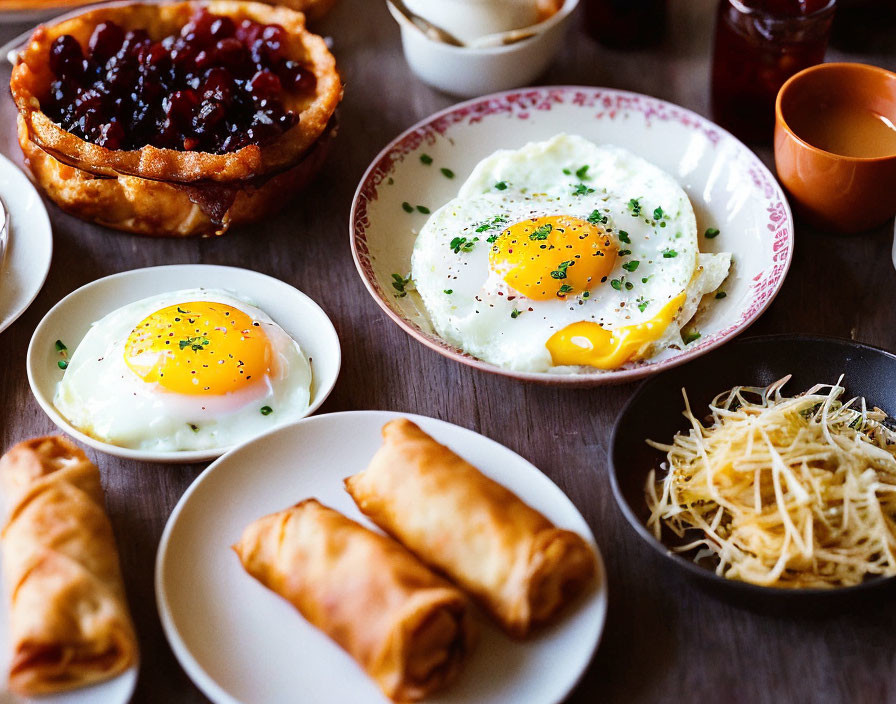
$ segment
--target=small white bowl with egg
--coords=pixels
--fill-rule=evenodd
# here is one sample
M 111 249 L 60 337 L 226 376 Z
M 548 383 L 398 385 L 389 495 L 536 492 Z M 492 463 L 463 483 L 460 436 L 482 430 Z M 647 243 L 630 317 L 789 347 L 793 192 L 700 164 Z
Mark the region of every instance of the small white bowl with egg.
M 470 97 L 529 84 L 545 71 L 561 47 L 572 14 L 580 0 L 565 0 L 558 10 L 543 21 L 529 27 L 513 27 L 525 14 L 518 9 L 526 1 L 489 3 L 473 0 L 454 0 L 450 4 L 440 0 L 417 0 L 405 4 L 437 26 L 448 17 L 452 17 L 449 31 L 468 45 L 457 46 L 430 38 L 391 3 L 387 2 L 389 9 L 399 26 L 405 58 L 414 73 L 427 84 L 446 93 L 463 97 Z M 500 26 L 508 32 L 532 33 L 529 37 L 502 45 Z M 482 20 L 485 5 L 491 5 L 496 16 L 489 23 Z M 537 3 L 533 0 L 527 4 L 534 7 Z M 457 11 L 457 7 L 466 8 L 465 12 Z M 503 12 L 508 6 L 515 11 Z
M 186 463 L 208 461 L 262 433 L 313 413 L 324 401 L 336 383 L 342 354 L 336 330 L 322 309 L 310 298 L 283 281 L 246 269 L 208 265 L 175 265 L 132 270 L 106 277 L 77 289 L 55 305 L 38 325 L 29 344 L 26 361 L 29 384 L 37 402 L 59 428 L 85 444 L 114 456 L 147 462 Z

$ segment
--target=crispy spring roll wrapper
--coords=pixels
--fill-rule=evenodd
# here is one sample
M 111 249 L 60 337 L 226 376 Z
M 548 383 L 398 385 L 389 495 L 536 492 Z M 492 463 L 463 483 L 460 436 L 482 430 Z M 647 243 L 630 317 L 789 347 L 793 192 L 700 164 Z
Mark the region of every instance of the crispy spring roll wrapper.
M 384 443 L 365 470 L 345 480 L 346 487 L 362 512 L 424 561 L 476 598 L 511 637 L 524 638 L 533 628 L 546 623 L 591 582 L 595 573 L 595 556 L 589 544 L 577 534 L 557 527 L 503 486 L 490 479 L 448 448 L 441 445 L 408 419 L 397 419 L 383 426 Z
M 26 696 L 49 694 L 93 684 L 119 674 L 137 662 L 138 647 L 127 605 L 112 527 L 106 513 L 99 471 L 79 448 L 63 437 L 45 437 L 22 442 L 8 451 L 0 461 L 0 483 L 7 512 L 2 535 L 2 565 L 9 601 L 12 656 L 9 675 L 9 689 Z
M 262 518 L 249 525 L 234 548 L 247 572 L 294 605 L 310 623 L 326 633 L 361 665 L 388 697 L 396 701 L 417 701 L 447 684 L 455 677 L 476 636 L 470 603 L 460 591 L 436 575 L 391 538 L 375 533 L 311 498 L 288 509 Z

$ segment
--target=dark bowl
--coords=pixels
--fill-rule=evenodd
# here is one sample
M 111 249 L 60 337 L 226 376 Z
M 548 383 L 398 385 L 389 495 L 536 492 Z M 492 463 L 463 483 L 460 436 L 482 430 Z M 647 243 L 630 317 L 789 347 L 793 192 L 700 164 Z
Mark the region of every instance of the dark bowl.
M 648 512 L 643 490 L 649 470 L 658 468 L 665 454 L 646 445 L 645 438 L 668 443 L 675 434 L 690 427 L 681 413 L 684 409 L 682 388 L 686 388 L 694 415 L 699 418 L 708 414 L 708 404 L 717 394 L 737 385 L 764 386 L 790 373 L 793 377 L 783 389 L 789 396 L 803 391 L 818 383 L 836 383 L 842 373 L 848 397 L 859 395 L 890 414 L 896 414 L 896 355 L 878 348 L 848 340 L 798 335 L 773 335 L 741 339 L 688 364 L 656 376 L 640 386 L 620 413 L 612 434 L 609 453 L 610 480 L 617 504 L 627 520 L 642 539 L 672 563 L 694 577 L 700 585 L 719 596 L 732 598 L 746 606 L 790 608 L 799 604 L 823 611 L 826 605 L 860 601 L 871 594 L 896 586 L 896 578 L 871 578 L 856 586 L 828 589 L 787 589 L 759 586 L 718 576 L 709 567 L 696 564 L 688 557 L 671 551 L 672 542 L 665 544 L 657 540 L 646 527 Z

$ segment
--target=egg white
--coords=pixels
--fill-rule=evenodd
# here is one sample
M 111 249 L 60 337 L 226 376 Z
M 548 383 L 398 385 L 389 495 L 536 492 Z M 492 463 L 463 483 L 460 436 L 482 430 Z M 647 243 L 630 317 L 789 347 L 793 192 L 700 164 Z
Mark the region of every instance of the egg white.
M 122 447 L 150 451 L 179 451 L 221 448 L 238 444 L 279 425 L 301 418 L 309 408 L 312 368 L 297 342 L 260 309 L 222 290 L 191 289 L 156 295 L 119 308 L 93 324 L 72 355 L 54 398 L 54 406 L 74 427 L 96 439 Z M 168 306 L 204 300 L 226 304 L 238 309 L 260 324 L 268 338 L 275 357 L 274 374 L 240 392 L 217 395 L 190 395 L 175 393 L 156 384 L 143 381 L 125 364 L 125 346 L 131 331 L 147 316 Z M 273 411 L 265 416 L 260 409 L 269 406 Z
M 485 361 L 517 371 L 572 373 L 598 370 L 588 367 L 555 367 L 545 344 L 554 332 L 578 321 L 595 321 L 609 330 L 653 319 L 665 304 L 685 292 L 685 304 L 662 338 L 647 348 L 647 358 L 668 347 L 682 347 L 681 330 L 695 313 L 704 295 L 718 288 L 729 272 L 730 254 L 699 253 L 696 219 L 688 197 L 675 179 L 652 164 L 619 147 L 594 144 L 580 137 L 560 134 L 548 141 L 528 144 L 517 150 L 501 150 L 480 162 L 460 189 L 457 197 L 432 214 L 418 235 L 412 257 L 411 276 L 436 332 L 452 344 Z M 539 216 L 563 214 L 587 220 L 596 209 L 608 221 L 603 224 L 622 252 L 608 281 L 592 288 L 587 297 L 581 295 L 545 301 L 524 298 L 488 268 L 489 239 L 511 224 Z M 473 244 L 466 250 L 454 251 L 450 244 L 460 236 Z M 635 271 L 625 270 L 624 264 L 638 261 Z M 483 230 L 498 217 L 501 223 Z

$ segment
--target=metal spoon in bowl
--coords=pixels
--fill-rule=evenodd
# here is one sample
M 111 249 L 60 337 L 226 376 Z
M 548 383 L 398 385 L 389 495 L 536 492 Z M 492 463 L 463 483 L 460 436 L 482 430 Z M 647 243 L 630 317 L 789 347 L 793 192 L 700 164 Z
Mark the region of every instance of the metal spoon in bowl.
M 451 45 L 461 47 L 467 45 L 449 32 L 430 22 L 421 16 L 411 11 L 402 0 L 388 0 L 394 7 L 412 23 L 416 26 L 427 36 L 431 39 Z

